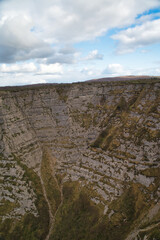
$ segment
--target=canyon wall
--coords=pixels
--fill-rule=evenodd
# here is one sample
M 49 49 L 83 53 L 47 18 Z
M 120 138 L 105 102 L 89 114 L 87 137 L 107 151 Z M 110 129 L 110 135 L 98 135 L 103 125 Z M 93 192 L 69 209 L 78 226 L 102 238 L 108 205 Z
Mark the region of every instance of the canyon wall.
M 4 236 L 4 222 L 14 220 L 23 226 L 25 217 L 29 214 L 35 219 L 42 219 L 40 227 L 45 223 L 44 231 L 36 233 L 30 228 L 31 236 L 21 239 L 45 239 L 50 228 L 48 239 L 90 239 L 93 233 L 85 237 L 79 233 L 79 238 L 74 237 L 74 230 L 71 237 L 63 237 L 59 234 L 68 230 L 60 230 L 64 220 L 69 212 L 64 214 L 62 210 L 67 206 L 67 200 L 72 194 L 71 203 L 87 197 L 89 208 L 98 209 L 98 216 L 95 225 L 102 221 L 94 234 L 94 239 L 117 239 L 117 232 L 120 239 L 135 239 L 138 235 L 142 238 L 153 239 L 154 235 L 160 237 L 159 229 L 160 213 L 160 186 L 159 182 L 160 172 L 159 152 L 160 106 L 160 82 L 151 80 L 135 82 L 88 82 L 84 83 L 4 88 L 0 88 L 0 183 L 1 187 L 0 198 L 1 203 L 0 207 L 1 229 L 0 234 L 1 239 L 12 239 L 8 233 L 8 238 Z M 38 201 L 42 202 L 46 218 L 42 218 Z M 107 230 L 100 238 L 100 227 L 105 224 Z M 10 231 L 13 238 L 15 226 L 11 226 Z M 114 234 L 107 235 L 111 229 L 116 229 Z M 71 195 L 67 197 L 66 191 L 71 191 Z M 50 189 L 54 192 L 52 196 Z

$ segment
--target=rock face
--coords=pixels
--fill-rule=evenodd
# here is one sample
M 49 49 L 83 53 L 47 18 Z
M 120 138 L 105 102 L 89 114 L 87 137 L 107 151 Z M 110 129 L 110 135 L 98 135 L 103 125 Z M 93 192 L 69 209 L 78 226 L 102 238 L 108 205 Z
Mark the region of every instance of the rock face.
M 53 212 L 55 228 L 53 227 L 48 239 L 69 239 L 61 236 L 56 238 L 58 229 L 60 224 L 59 215 L 65 199 L 63 195 L 68 184 L 78 184 L 80 189 L 85 188 L 89 195 L 90 204 L 100 209 L 102 216 L 108 219 L 106 225 L 112 222 L 121 229 L 120 221 L 129 223 L 120 239 L 135 239 L 139 235 L 139 239 L 152 239 L 160 234 L 157 229 L 160 213 L 160 187 L 159 182 L 160 172 L 159 163 L 160 115 L 160 82 L 150 80 L 141 82 L 92 82 L 63 85 L 52 85 L 4 88 L 0 88 L 0 180 L 1 188 L 0 197 L 2 213 L 0 215 L 2 224 L 8 219 L 16 219 L 20 221 L 22 217 L 29 213 L 33 215 L 36 220 L 40 214 L 36 206 L 37 193 L 33 186 L 34 179 L 29 176 L 27 182 L 24 176 L 25 171 L 32 170 L 35 175 L 43 178 L 44 184 L 47 190 L 46 177 L 44 171 L 48 171 L 46 166 L 42 168 L 42 163 L 44 148 L 51 153 L 50 168 L 54 171 L 49 175 L 55 182 L 54 186 L 60 201 Z M 122 200 L 128 190 L 134 193 L 134 216 L 132 223 L 117 207 L 117 202 Z M 103 238 L 98 235 L 96 239 L 119 239 L 105 234 Z M 142 228 L 142 224 L 153 226 L 141 232 L 136 229 Z M 52 199 L 48 192 L 46 204 L 50 201 L 49 209 L 52 209 Z M 156 210 L 149 219 L 148 211 L 156 206 Z M 45 232 L 38 238 L 36 233 L 32 239 L 45 239 Z M 54 195 L 55 207 L 57 199 Z M 80 237 L 76 239 L 85 239 L 85 237 Z M 1 235 L 3 240 L 3 228 Z M 119 212 L 119 217 L 115 218 Z M 135 234 L 131 233 L 135 230 Z

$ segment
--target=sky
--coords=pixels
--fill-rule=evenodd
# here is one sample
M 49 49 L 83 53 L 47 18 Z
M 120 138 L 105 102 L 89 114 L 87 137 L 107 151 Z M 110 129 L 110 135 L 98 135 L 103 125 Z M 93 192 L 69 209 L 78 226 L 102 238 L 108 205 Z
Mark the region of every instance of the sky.
M 42 83 L 67 83 L 107 77 L 111 77 L 129 75 L 143 75 L 160 76 L 160 0 L 75 0 L 0 0 L 0 86 L 6 86 Z

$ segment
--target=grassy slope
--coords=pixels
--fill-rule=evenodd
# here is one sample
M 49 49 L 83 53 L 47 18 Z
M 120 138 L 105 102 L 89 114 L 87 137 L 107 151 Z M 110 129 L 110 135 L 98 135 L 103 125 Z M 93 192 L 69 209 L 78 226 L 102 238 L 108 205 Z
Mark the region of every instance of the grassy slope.
M 78 182 L 73 183 L 69 182 L 64 184 L 63 192 L 64 198 L 63 206 L 62 207 L 57 215 L 54 231 L 50 239 L 51 240 L 118 240 L 124 240 L 130 231 L 133 230 L 136 225 L 140 223 L 144 216 L 147 210 L 152 204 L 152 202 L 147 203 L 147 195 L 142 192 L 142 186 L 135 184 L 131 184 L 130 186 L 119 199 L 112 202 L 109 207 L 109 212 L 114 211 L 114 214 L 110 218 L 106 215 L 103 214 L 101 207 L 94 204 L 90 199 L 90 192 L 85 188 L 79 186 Z
M 32 187 L 37 196 L 36 205 L 39 215 L 40 216 L 36 217 L 32 214 L 28 213 L 20 220 L 7 219 L 3 222 L 0 221 L 0 239 L 3 240 L 40 240 L 44 239 L 47 234 L 48 230 L 49 222 L 49 218 L 47 205 L 45 201 L 44 197 L 42 193 L 42 189 L 40 180 L 36 173 L 31 169 L 28 168 L 17 159 L 15 157 L 15 159 L 20 166 L 25 170 L 24 176 L 24 180 L 27 181 L 31 181 L 32 183 Z
M 49 152 L 48 149 L 44 149 L 43 154 L 41 168 L 41 173 L 44 183 L 46 191 L 47 197 L 51 205 L 52 211 L 53 216 L 58 207 L 60 203 L 61 199 L 59 187 L 57 183 L 58 183 L 55 177 L 54 172 L 54 160 L 52 156 Z

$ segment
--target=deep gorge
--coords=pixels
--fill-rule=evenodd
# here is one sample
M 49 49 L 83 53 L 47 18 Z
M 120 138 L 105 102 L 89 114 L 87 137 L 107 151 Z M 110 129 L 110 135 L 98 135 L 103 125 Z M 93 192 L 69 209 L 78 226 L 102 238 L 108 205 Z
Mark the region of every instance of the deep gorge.
M 156 79 L 145 80 L 113 82 L 90 82 L 71 84 L 51 84 L 32 86 L 0 88 L 0 184 L 1 188 L 0 195 L 0 240 L 40 240 L 113 240 L 160 239 L 160 154 L 159 150 L 160 136 L 160 82 Z

